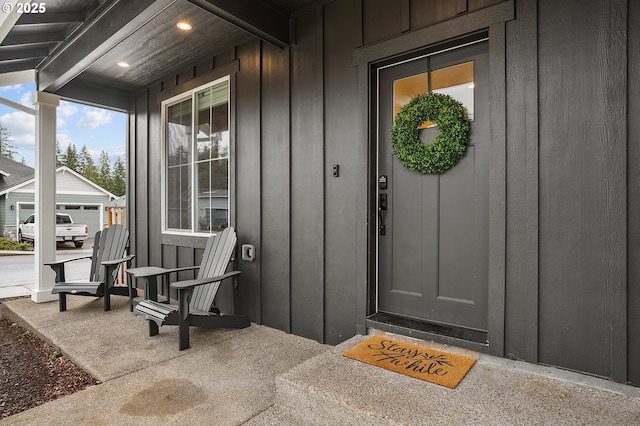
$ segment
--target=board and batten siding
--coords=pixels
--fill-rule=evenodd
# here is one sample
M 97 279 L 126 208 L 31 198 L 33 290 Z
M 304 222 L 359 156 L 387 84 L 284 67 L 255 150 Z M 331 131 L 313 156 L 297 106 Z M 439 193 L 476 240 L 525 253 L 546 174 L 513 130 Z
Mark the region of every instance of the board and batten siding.
M 169 76 L 131 97 L 128 207 L 136 265 L 187 266 L 198 262 L 205 240 L 161 234 L 162 123 L 160 117 L 161 100 L 219 72 L 231 74 L 232 148 L 234 154 L 232 219 L 238 233 L 238 245 L 254 244 L 258 258 L 252 263 L 236 260 L 241 274 L 235 301 L 230 286 L 223 286 L 218 302 L 224 310 L 235 308 L 256 322 L 334 345 L 365 329 L 362 319 L 372 312 L 369 290 L 373 283 L 367 257 L 372 244 L 368 229 L 375 183 L 371 180 L 372 152 L 367 127 L 369 70 L 353 65 L 360 49 L 394 49 L 388 56 L 404 54 L 406 35 L 416 34 L 436 44 L 453 32 L 429 33 L 432 24 L 447 30 L 458 24 L 466 26 L 476 18 L 501 15 L 506 5 L 515 7 L 514 19 L 483 29 L 490 34 L 493 100 L 505 103 L 492 110 L 503 116 L 492 118 L 492 134 L 499 139 L 491 167 L 498 184 L 491 210 L 493 230 L 492 250 L 504 258 L 492 259 L 499 301 L 491 313 L 495 330 L 489 332 L 497 355 L 575 370 L 640 385 L 640 282 L 640 201 L 640 119 L 640 89 L 632 83 L 640 78 L 640 4 L 628 1 L 475 0 L 451 1 L 336 0 L 318 3 L 293 14 L 293 45 L 282 50 L 255 39 L 210 59 L 186 66 L 183 73 Z M 332 177 L 333 165 L 339 165 L 339 177 Z
M 628 372 L 627 381 L 640 386 L 640 284 L 640 230 L 640 176 L 640 121 L 635 117 L 640 117 L 640 85 L 634 83 L 640 81 L 640 2 L 634 1 L 628 1 L 627 51 L 629 56 L 627 62 L 628 66 L 627 93 L 628 105 L 627 116 L 627 188 L 628 192 L 627 221 L 627 263 L 628 275 L 626 281 L 628 306 L 626 327 L 628 338 Z
M 627 252 L 627 1 L 560 1 L 540 0 L 538 4 L 539 132 L 539 362 L 584 371 L 624 382 L 627 374 Z

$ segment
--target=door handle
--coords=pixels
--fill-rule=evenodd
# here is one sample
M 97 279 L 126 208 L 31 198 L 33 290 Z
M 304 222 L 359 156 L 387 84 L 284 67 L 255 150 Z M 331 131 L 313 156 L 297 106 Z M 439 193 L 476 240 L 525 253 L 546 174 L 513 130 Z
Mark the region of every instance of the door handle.
M 379 235 L 383 236 L 386 235 L 386 227 L 385 220 L 383 212 L 387 210 L 387 194 L 380 194 L 379 197 L 378 214 L 379 212 Z

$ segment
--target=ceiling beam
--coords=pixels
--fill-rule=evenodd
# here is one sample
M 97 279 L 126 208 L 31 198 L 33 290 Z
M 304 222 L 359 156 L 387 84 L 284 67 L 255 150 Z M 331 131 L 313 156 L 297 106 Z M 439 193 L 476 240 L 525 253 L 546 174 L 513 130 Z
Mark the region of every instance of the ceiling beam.
M 19 60 L 40 58 L 41 59 L 47 56 L 49 52 L 49 49 L 41 47 L 35 48 L 27 48 L 15 49 L 17 48 L 3 49 L 0 45 L 0 61 L 4 61 Z
M 82 25 L 76 33 L 56 48 L 42 64 L 38 65 L 38 90 L 42 91 L 55 92 L 80 74 L 98 59 L 115 47 L 121 42 L 172 4 L 177 0 L 115 0 L 104 4 L 94 19 Z
M 7 35 L 21 15 L 18 13 L 13 12 L 9 13 L 4 13 L 4 12 L 0 14 L 0 42 L 4 40 Z M 17 3 L 27 3 L 31 0 L 9 0 L 4 3 L 4 7 L 8 8 L 9 11 L 14 10 Z
M 0 86 L 8 86 L 16 84 L 20 84 L 35 81 L 35 72 L 34 68 L 29 70 L 25 70 L 13 72 L 5 73 L 0 73 Z
M 34 70 L 36 66 L 40 59 L 29 59 L 27 60 L 13 61 L 5 62 L 0 64 L 0 74 L 11 73 L 22 71 Z
M 65 99 L 98 107 L 112 109 L 124 112 L 130 111 L 131 107 L 131 101 L 130 94 L 126 91 L 113 87 L 86 81 L 81 78 L 77 78 L 72 81 L 57 91 L 58 95 Z
M 282 11 L 274 5 L 267 1 L 249 0 L 189 0 L 189 1 L 256 36 L 281 48 L 290 45 L 289 15 Z
M 45 24 L 53 24 L 60 23 L 64 24 L 71 23 L 80 23 L 84 21 L 84 12 L 46 12 L 48 13 L 36 14 L 24 14 L 20 16 L 15 25 L 16 26 L 36 25 Z
M 63 41 L 66 35 L 62 32 L 34 32 L 32 33 L 6 36 L 1 46 L 6 46 L 23 45 L 43 43 L 57 43 Z

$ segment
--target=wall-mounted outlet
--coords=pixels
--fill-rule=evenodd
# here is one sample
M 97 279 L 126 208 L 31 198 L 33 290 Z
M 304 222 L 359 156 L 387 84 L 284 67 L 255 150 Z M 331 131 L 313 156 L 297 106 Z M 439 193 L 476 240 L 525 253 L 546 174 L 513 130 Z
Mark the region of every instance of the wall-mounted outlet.
M 252 245 L 248 244 L 244 244 L 241 248 L 241 257 L 243 261 L 253 262 L 255 259 L 255 247 Z

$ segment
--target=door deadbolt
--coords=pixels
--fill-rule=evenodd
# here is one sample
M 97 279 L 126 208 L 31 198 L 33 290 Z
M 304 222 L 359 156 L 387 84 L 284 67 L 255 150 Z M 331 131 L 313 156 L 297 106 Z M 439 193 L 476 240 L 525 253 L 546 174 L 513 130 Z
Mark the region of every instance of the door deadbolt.
M 382 190 L 386 190 L 387 188 L 387 176 L 385 175 L 381 175 L 379 178 L 379 189 Z

